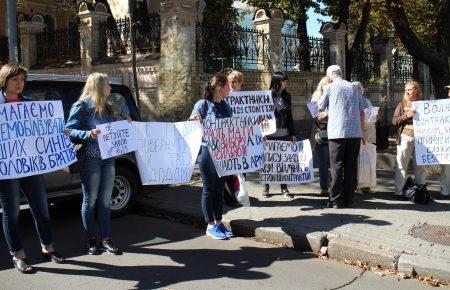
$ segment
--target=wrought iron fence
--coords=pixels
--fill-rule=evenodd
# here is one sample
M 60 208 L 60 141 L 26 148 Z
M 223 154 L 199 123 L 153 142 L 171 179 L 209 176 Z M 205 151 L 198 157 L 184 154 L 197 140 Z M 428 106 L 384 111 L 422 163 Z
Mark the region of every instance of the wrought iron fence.
M 128 17 L 117 19 L 111 17 L 102 25 L 100 25 L 100 33 L 99 37 L 100 45 L 100 59 L 113 58 L 131 53 L 131 37 L 130 20 Z M 136 34 L 136 49 L 138 53 L 160 52 L 160 15 L 155 13 L 150 15 L 147 19 L 135 22 Z
M 9 58 L 8 41 L 8 37 L 0 37 L 0 65 L 7 63 Z
M 352 81 L 359 81 L 366 84 L 374 81 L 380 78 L 380 55 L 376 53 L 372 52 L 363 52 L 353 63 L 353 67 L 351 77 Z
M 393 78 L 394 84 L 402 84 L 407 82 L 413 79 L 414 73 L 414 61 L 412 56 L 404 53 L 396 53 L 393 57 Z
M 308 42 L 306 47 L 303 47 L 300 39 L 297 35 L 291 34 L 282 34 L 282 60 L 285 71 L 309 71 L 324 72 L 330 63 L 329 46 L 329 41 L 318 37 L 308 37 Z M 302 56 L 306 51 L 306 55 Z
M 233 68 L 243 70 L 254 70 L 262 68 L 269 69 L 269 45 L 267 37 L 262 31 L 236 26 L 231 26 L 226 28 L 219 34 L 215 31 L 210 30 L 198 22 L 196 30 L 196 52 L 197 60 L 202 60 L 204 64 L 204 68 L 205 72 L 212 72 L 219 71 L 225 68 Z
M 43 32 L 36 34 L 36 46 L 37 64 L 43 65 L 46 64 L 51 64 L 66 63 L 69 61 L 76 61 L 80 60 L 80 37 L 78 27 L 74 26 L 74 27 L 59 29 L 52 31 L 43 30 Z

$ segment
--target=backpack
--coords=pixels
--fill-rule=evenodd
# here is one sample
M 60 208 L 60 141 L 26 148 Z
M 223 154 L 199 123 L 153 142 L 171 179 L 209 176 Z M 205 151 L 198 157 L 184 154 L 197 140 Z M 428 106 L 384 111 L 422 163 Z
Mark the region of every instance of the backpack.
M 427 189 L 426 185 L 422 184 L 417 184 L 413 181 L 411 177 L 409 177 L 406 182 L 403 189 L 403 194 L 406 198 L 414 203 L 419 204 L 427 204 L 430 200 L 430 194 L 428 190 Z

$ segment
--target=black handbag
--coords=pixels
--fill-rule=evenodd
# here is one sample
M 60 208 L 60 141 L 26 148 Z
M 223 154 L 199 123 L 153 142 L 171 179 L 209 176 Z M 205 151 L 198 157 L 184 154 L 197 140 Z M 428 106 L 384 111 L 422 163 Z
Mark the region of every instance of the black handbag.
M 404 188 L 403 189 L 403 195 L 409 200 L 415 203 L 420 204 L 427 204 L 430 200 L 430 194 L 428 190 L 427 189 L 426 185 L 422 184 L 417 184 L 413 181 L 411 177 L 409 177 L 405 184 Z
M 321 145 L 328 144 L 328 137 L 327 130 L 324 130 L 318 129 L 318 131 L 315 135 L 315 140 L 317 144 Z
M 74 150 L 77 158 L 76 162 L 68 166 L 68 168 L 67 172 L 71 174 L 80 173 L 82 171 L 84 164 L 86 150 L 85 146 L 84 141 L 78 140 L 77 141 L 73 141 L 72 144 Z M 83 106 L 83 110 L 81 124 L 80 128 L 83 129 L 85 128 L 86 118 L 86 103 L 82 100 Z

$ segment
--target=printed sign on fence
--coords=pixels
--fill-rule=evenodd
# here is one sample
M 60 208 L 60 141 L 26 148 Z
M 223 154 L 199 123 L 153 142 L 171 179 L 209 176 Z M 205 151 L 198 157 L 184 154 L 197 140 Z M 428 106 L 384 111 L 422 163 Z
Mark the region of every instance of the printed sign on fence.
M 413 118 L 413 124 L 415 140 L 415 153 L 417 166 L 418 165 L 450 164 L 450 99 L 445 99 L 441 100 L 416 101 L 411 104 L 416 113 Z
M 305 140 L 294 143 L 287 141 L 271 141 L 269 140 L 264 142 L 264 157 L 265 163 L 263 168 L 260 173 L 260 179 L 261 183 L 270 184 L 287 184 L 310 183 L 314 181 L 313 161 L 311 147 L 309 140 Z
M 195 121 L 172 123 L 150 122 L 133 122 L 138 138 L 139 145 L 136 154 L 137 161 L 142 183 L 144 185 L 185 183 L 190 181 L 194 165 L 201 145 L 202 131 L 202 127 L 200 123 Z
M 233 117 L 242 117 L 250 119 L 248 122 L 261 124 L 263 136 L 275 133 L 276 129 L 276 122 L 273 107 L 273 102 L 270 89 L 266 91 L 252 91 L 230 92 L 227 101 L 230 105 L 233 113 Z
M 63 132 L 65 128 L 64 115 L 61 101 L 37 101 L 35 102 L 24 102 L 4 104 L 0 105 L 0 179 L 7 179 L 18 178 L 46 173 L 58 170 L 66 167 L 75 162 L 77 159 L 70 140 Z
M 210 154 L 214 162 L 217 173 L 220 177 L 228 175 L 232 175 L 240 173 L 253 172 L 258 170 L 264 165 L 264 147 L 262 137 L 261 126 L 250 122 L 248 118 L 242 117 L 230 117 L 232 118 L 214 119 L 205 119 L 203 123 L 204 129 L 203 135 L 209 149 Z
M 138 147 L 137 135 L 132 124 L 125 120 L 114 122 L 98 125 L 95 127 L 101 131 L 98 137 L 98 141 L 101 155 L 102 159 L 105 159 L 121 155 L 130 152 L 136 151 Z
M 311 114 L 312 118 L 317 118 L 319 114 L 318 107 L 318 105 L 317 101 L 312 101 L 308 103 L 307 106 Z

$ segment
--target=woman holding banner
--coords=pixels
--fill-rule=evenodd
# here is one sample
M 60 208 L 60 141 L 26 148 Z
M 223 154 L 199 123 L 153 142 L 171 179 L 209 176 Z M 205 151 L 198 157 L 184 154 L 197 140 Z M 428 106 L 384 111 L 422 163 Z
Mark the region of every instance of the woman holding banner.
M 51 222 L 48 208 L 47 197 L 43 176 L 41 175 L 36 175 L 21 178 L 0 180 L 0 202 L 3 209 L 2 221 L 5 238 L 10 252 L 13 257 L 13 262 L 18 271 L 24 274 L 34 273 L 35 269 L 29 265 L 23 248 L 21 242 L 19 232 L 19 218 L 21 189 L 22 189 L 30 207 L 41 244 L 43 259 L 59 263 L 65 263 L 64 257 L 56 251 L 53 245 L 53 241 L 51 227 Z M 16 64 L 10 63 L 3 66 L 0 71 L 0 78 L 1 92 L 0 103 L 8 103 L 32 101 L 21 94 L 27 77 L 27 69 Z
M 201 200 L 204 217 L 207 224 L 206 235 L 216 239 L 221 240 L 233 237 L 233 233 L 224 226 L 222 222 L 222 210 L 223 194 L 226 177 L 219 177 L 216 171 L 214 163 L 208 149 L 206 142 L 202 142 L 200 153 L 200 169 L 203 183 Z M 212 79 L 205 84 L 204 88 L 203 99 L 199 101 L 195 104 L 189 120 L 196 120 L 201 122 L 205 119 L 210 118 L 215 118 L 217 119 L 231 117 L 232 113 L 230 106 L 225 100 L 230 90 L 227 77 L 219 73 L 214 75 Z
M 396 139 L 397 149 L 397 155 L 396 159 L 397 163 L 397 167 L 395 173 L 395 191 L 394 195 L 399 198 L 403 198 L 403 188 L 405 184 L 409 162 L 412 158 L 414 163 L 416 183 L 419 184 L 425 184 L 426 174 L 425 166 L 417 166 L 415 160 L 415 149 L 413 125 L 413 117 L 416 112 L 412 108 L 412 102 L 421 100 L 422 98 L 420 84 L 415 81 L 410 81 L 405 84 L 405 89 L 403 98 L 396 108 L 392 121 L 393 125 L 399 126 Z
M 329 160 L 329 151 L 327 134 L 327 119 L 320 120 L 316 116 L 313 121 L 311 132 L 311 142 L 313 150 L 315 149 L 316 156 L 318 161 L 319 167 L 320 186 L 321 190 L 320 194 L 327 197 L 329 196 L 328 189 L 329 180 L 328 176 Z M 316 89 L 311 98 L 311 102 L 319 102 L 323 92 L 324 87 L 332 81 L 325 75 L 320 81 Z
M 81 178 L 83 194 L 82 208 L 81 209 L 83 225 L 88 237 L 86 245 L 88 254 L 95 255 L 101 250 L 117 256 L 122 252 L 112 243 L 110 233 L 110 203 L 115 175 L 115 162 L 114 158 L 102 160 L 98 143 L 97 136 L 101 133 L 99 129 L 96 129 L 96 125 L 112 122 L 118 119 L 115 115 L 111 104 L 107 103 L 107 99 L 110 94 L 111 88 L 107 75 L 102 73 L 92 73 L 88 78 L 78 101 L 73 104 L 65 127 L 70 131 L 70 138 L 75 141 L 83 142 L 85 149 L 83 167 L 81 173 Z M 100 230 L 101 240 L 100 247 L 97 246 L 95 234 L 95 205 L 97 201 L 97 212 Z M 130 116 L 126 116 L 127 120 L 131 122 Z
M 274 101 L 276 124 L 277 128 L 275 133 L 267 136 L 267 140 L 290 141 L 295 143 L 297 139 L 295 135 L 294 125 L 292 111 L 292 106 L 291 95 L 286 90 L 287 81 L 288 79 L 285 73 L 279 71 L 272 74 L 270 89 L 272 92 L 273 103 Z M 288 189 L 286 184 L 281 184 L 281 193 L 291 199 L 295 197 L 294 194 L 291 194 Z M 265 184 L 262 197 L 269 198 L 272 196 L 269 192 L 270 188 L 269 184 Z

